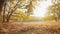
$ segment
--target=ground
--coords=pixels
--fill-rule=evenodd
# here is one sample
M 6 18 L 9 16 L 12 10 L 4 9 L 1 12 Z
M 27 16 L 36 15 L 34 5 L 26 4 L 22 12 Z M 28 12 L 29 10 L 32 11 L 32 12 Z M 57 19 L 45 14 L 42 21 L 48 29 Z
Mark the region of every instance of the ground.
M 31 23 L 33 22 L 29 23 L 31 22 L 23 23 L 25 22 L 21 23 L 23 22 L 15 22 L 13 23 L 3 23 L 5 24 L 1 25 L 0 30 L 0 34 L 60 34 L 60 23 L 54 23 L 56 22 L 52 23 L 53 22 L 50 23 L 46 22 L 48 23 L 42 22 L 37 22 Z

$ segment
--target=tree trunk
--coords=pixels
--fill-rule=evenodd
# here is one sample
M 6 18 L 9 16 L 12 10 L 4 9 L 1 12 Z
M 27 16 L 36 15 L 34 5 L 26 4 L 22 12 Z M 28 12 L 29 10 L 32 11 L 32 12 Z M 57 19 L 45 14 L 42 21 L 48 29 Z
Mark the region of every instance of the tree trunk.
M 5 0 L 0 0 L 0 14 L 1 16 L 3 6 L 4 6 Z M 2 19 L 4 20 L 2 20 L 4 23 L 5 19 L 4 14 Z M 4 8 L 4 9 L 5 9 L 6 8 Z
M 8 13 L 7 17 L 7 21 L 5 22 L 9 22 L 10 18 L 11 17 L 13 13 L 17 8 L 16 5 L 17 7 L 17 3 L 14 7 L 14 10 L 11 10 L 10 16 Z M 20 1 L 16 2 L 19 3 L 19 2 Z
M 3 5 L 4 5 L 5 0 L 0 0 L 0 16 L 1 14 Z
M 6 9 L 5 11 L 6 7 L 6 1 L 4 2 L 4 6 L 3 17 L 3 22 L 5 22 L 5 13 Z

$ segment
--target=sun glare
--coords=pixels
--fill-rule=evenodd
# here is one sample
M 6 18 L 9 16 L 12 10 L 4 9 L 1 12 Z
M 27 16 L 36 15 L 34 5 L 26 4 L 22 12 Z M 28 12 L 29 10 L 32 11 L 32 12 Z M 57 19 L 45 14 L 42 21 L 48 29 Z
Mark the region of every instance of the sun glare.
M 34 8 L 34 16 L 39 17 L 44 17 L 47 11 L 46 12 L 47 9 L 46 8 L 51 5 L 52 5 L 52 4 L 51 0 L 46 0 L 48 1 L 40 1 L 38 8 L 37 6 L 35 10 Z

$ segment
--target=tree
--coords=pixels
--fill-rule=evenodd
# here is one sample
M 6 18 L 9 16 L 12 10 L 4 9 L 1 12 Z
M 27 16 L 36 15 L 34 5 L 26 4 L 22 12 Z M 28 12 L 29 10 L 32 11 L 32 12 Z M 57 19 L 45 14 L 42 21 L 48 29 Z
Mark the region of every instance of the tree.
M 25 0 L 5 0 L 2 8 L 3 8 L 2 11 L 3 18 L 3 22 L 9 22 L 10 19 L 12 15 L 16 10 L 18 8 L 23 9 L 25 9 L 23 8 L 27 9 L 27 15 L 28 15 L 32 14 L 30 13 L 34 11 L 31 11 L 34 9 L 32 8 L 36 5 L 33 5 L 33 1 L 37 3 L 36 1 L 38 0 L 29 0 L 31 1 Z M 25 8 L 27 5 L 28 5 L 28 8 Z M 29 3 L 30 4 L 28 4 L 28 3 Z
M 54 4 L 48 7 L 48 15 L 53 16 L 55 21 L 57 21 L 57 23 L 60 19 L 60 3 L 55 3 L 57 4 Z
M 38 5 L 38 1 L 40 0 L 30 0 L 30 3 L 25 7 L 28 9 L 26 13 L 27 13 L 27 17 L 28 16 L 31 14 L 33 14 L 33 9 L 36 8 L 34 7 Z
M 3 5 L 4 5 L 5 0 L 0 0 L 0 16 L 1 14 Z
M 33 16 L 27 16 L 27 15 L 22 9 L 20 10 L 16 10 L 12 15 L 10 19 L 10 22 L 23 22 L 21 21 L 25 22 L 23 21 L 28 21 L 32 20 Z
M 18 1 L 16 0 L 18 2 L 14 3 L 14 0 L 10 0 L 10 1 L 9 0 L 5 0 L 3 6 L 1 8 L 3 8 L 2 15 L 3 15 L 3 22 L 9 22 L 9 20 L 11 16 L 15 10 L 20 7 L 21 8 L 23 5 L 21 6 L 21 4 L 20 3 L 22 3 L 23 2 L 23 0 L 18 0 Z M 7 4 L 7 1 L 9 4 Z M 20 5 L 19 4 L 20 4 Z

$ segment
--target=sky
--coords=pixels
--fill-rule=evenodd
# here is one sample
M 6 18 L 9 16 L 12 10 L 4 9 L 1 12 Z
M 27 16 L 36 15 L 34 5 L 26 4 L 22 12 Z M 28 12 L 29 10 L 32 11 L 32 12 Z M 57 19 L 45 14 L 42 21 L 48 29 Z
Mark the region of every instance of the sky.
M 46 0 L 48 1 L 40 1 L 39 6 L 36 7 L 36 9 L 34 9 L 34 14 L 33 15 L 37 17 L 44 17 L 47 11 L 47 6 L 48 8 L 51 4 L 52 6 L 52 4 L 51 0 Z

